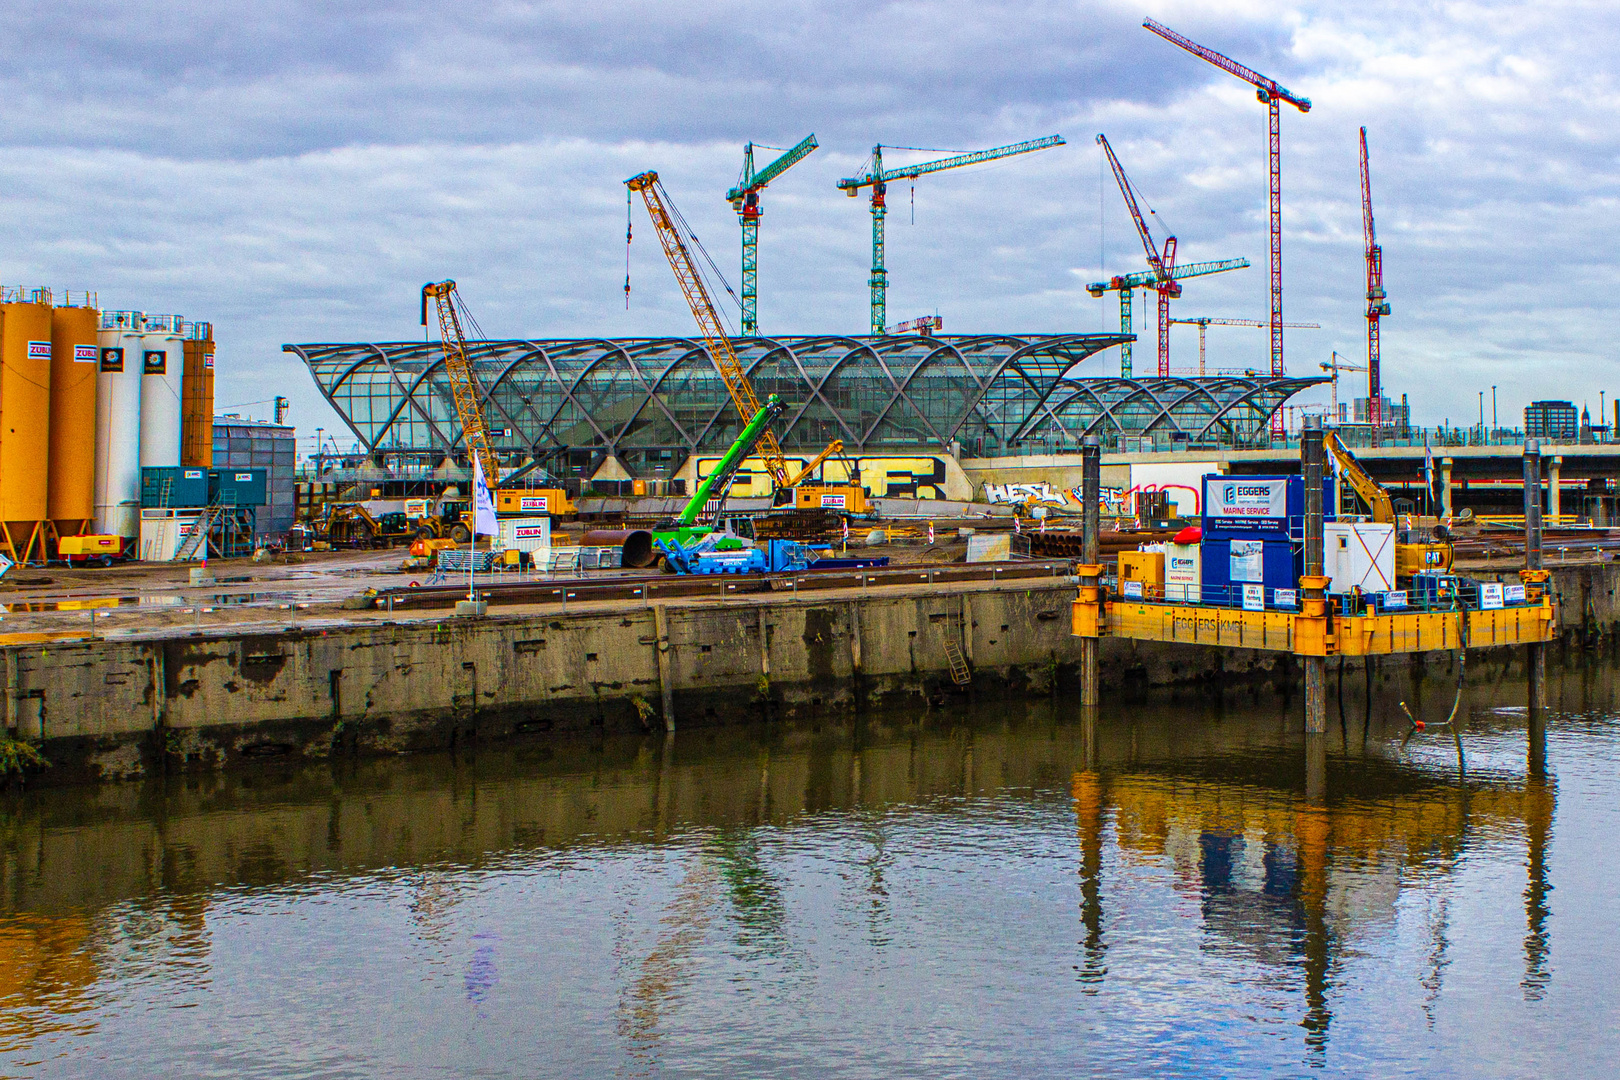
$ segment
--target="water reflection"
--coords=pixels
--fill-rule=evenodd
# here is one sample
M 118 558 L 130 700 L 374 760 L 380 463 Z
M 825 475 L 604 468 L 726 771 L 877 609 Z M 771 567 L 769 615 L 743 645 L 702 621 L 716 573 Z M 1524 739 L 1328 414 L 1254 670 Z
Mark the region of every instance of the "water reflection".
M 473 1023 L 546 1032 L 571 1048 L 576 1071 L 771 1071 L 791 1040 L 861 1058 L 886 1038 L 904 1043 L 868 995 L 881 987 L 886 1008 L 914 997 L 956 1037 L 957 1072 L 1004 1072 L 994 1037 L 974 1035 L 975 1013 L 1025 1001 L 1004 1023 L 1130 1031 L 1115 1057 L 1103 1037 L 1071 1049 L 1104 1073 L 1129 1060 L 1174 1065 L 1200 1053 L 1198 1000 L 1232 999 L 1222 1029 L 1292 1029 L 1287 1061 L 1327 1066 L 1338 1043 L 1377 1041 L 1378 996 L 1410 994 L 1425 1031 L 1442 1029 L 1450 980 L 1482 910 L 1475 873 L 1510 866 L 1524 938 L 1507 985 L 1526 1003 L 1545 1003 L 1555 988 L 1550 873 L 1556 786 L 1525 775 L 1523 712 L 1476 710 L 1468 727 L 1470 774 L 1458 777 L 1448 736 L 1402 747 L 1403 722 L 1363 708 L 1351 680 L 1348 725 L 1310 748 L 1289 712 L 1256 702 L 1140 704 L 1089 718 L 1054 701 L 828 724 L 530 744 L 456 759 L 429 757 L 9 795 L 0 814 L 0 1065 L 72 1074 L 89 1054 L 128 1053 L 132 1076 L 175 1066 L 136 1004 L 208 1012 L 202 1032 L 220 1031 L 219 1004 L 268 964 L 289 984 L 273 1008 L 328 1010 L 359 985 L 445 1047 L 449 1021 L 424 995 L 447 987 Z M 1118 1026 L 1139 1001 L 1166 1015 L 1191 1009 L 1185 1038 Z M 340 956 L 309 958 L 276 916 L 292 912 Z M 271 1023 L 243 1002 L 231 1039 L 271 1038 L 296 1016 Z M 485 1071 L 525 1073 L 524 1059 L 490 1052 Z M 753 1047 L 749 1058 L 698 1057 L 735 1040 Z M 918 1030 L 912 1054 L 938 1048 Z M 1041 913 L 1056 903 L 1068 914 L 1049 924 Z M 332 1038 L 367 1040 L 339 1023 Z M 1613 725 L 1592 734 L 1612 750 Z

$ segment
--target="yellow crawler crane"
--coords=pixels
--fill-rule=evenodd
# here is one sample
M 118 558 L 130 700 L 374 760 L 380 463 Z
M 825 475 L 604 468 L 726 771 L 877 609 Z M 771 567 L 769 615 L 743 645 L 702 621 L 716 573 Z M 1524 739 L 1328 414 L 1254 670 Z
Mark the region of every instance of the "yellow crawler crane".
M 1339 439 L 1330 429 L 1324 433 L 1324 445 L 1338 463 L 1341 475 L 1368 506 L 1374 522 L 1399 526 L 1389 493 L 1371 477 Z M 1453 549 L 1449 542 L 1438 538 L 1433 543 L 1416 543 L 1400 542 L 1398 530 L 1395 551 L 1395 573 L 1398 581 L 1407 580 L 1418 573 L 1443 573 L 1450 570 L 1453 560 Z
M 491 448 L 461 322 L 455 280 L 424 284 L 422 291 L 422 325 L 427 326 L 427 305 L 430 298 L 435 302 L 440 329 L 445 368 L 450 380 L 453 399 L 463 431 L 463 438 L 470 457 L 475 457 L 481 466 L 486 484 L 493 490 L 498 484 L 498 468 Z
M 744 424 L 763 407 L 731 342 L 677 221 L 680 215 L 664 191 L 655 170 L 636 175 L 625 182 L 628 189 L 641 195 L 660 239 L 669 264 L 687 300 L 704 342 Z M 773 431 L 767 426 L 756 451 L 763 460 L 779 498 L 802 483 L 815 467 L 842 450 L 842 442 L 836 440 L 804 469 L 790 478 L 784 453 Z M 864 506 L 864 493 L 857 486 L 854 497 Z
M 641 194 L 673 272 L 687 300 L 710 355 L 744 423 L 757 414 L 762 407 L 720 319 L 692 255 L 675 223 L 676 214 L 654 171 L 646 171 L 625 181 L 629 190 Z M 781 490 L 790 487 L 786 459 L 774 433 L 767 426 L 757 448 L 776 487 Z

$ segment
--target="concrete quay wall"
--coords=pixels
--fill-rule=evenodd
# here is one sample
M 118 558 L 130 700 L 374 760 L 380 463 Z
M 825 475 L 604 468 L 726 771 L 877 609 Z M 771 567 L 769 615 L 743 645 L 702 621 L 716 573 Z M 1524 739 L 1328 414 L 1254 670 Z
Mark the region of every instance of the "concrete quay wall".
M 1079 642 L 1070 635 L 1071 580 L 1015 585 L 959 585 L 816 597 L 768 596 L 502 615 L 478 619 L 361 620 L 260 632 L 191 633 L 16 646 L 4 650 L 7 735 L 39 744 L 53 766 L 38 776 L 48 781 L 128 778 L 152 773 L 344 754 L 385 754 L 463 746 L 481 740 L 566 730 L 663 731 L 666 687 L 677 728 L 943 704 L 960 695 L 1046 695 L 1074 685 Z M 1291 691 L 1298 668 L 1287 655 L 1104 640 L 1102 684 L 1116 690 L 1181 685 L 1272 684 Z M 1614 639 L 1620 568 L 1605 566 L 1554 568 L 1567 645 Z M 951 678 L 946 639 L 956 642 L 973 675 L 961 688 Z

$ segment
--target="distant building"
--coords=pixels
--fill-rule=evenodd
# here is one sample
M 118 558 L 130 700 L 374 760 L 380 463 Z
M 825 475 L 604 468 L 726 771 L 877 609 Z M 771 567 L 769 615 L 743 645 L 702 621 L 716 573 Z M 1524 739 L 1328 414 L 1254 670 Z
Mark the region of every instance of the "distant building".
M 282 536 L 293 524 L 295 509 L 294 472 L 295 468 L 295 429 L 290 426 L 256 422 L 230 417 L 215 417 L 213 431 L 213 464 L 214 468 L 253 467 L 268 470 L 267 505 L 259 509 L 256 529 L 259 536 Z
M 1397 403 L 1386 397 L 1382 397 L 1381 424 L 1383 428 L 1404 431 L 1409 427 L 1409 408 L 1404 395 L 1402 401 Z M 1369 398 L 1361 397 L 1353 400 L 1353 422 L 1357 424 L 1370 424 L 1369 407 Z
M 1557 442 L 1573 443 L 1578 437 L 1578 414 L 1571 401 L 1535 401 L 1525 409 L 1524 418 L 1525 434 L 1527 438 L 1537 438 Z

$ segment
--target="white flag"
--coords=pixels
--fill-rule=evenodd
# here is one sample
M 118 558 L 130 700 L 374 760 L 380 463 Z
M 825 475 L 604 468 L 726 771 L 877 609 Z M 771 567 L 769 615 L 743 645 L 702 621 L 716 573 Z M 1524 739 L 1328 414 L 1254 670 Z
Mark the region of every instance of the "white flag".
M 473 455 L 474 475 L 473 483 L 474 491 L 474 531 L 476 535 L 485 535 L 494 536 L 499 532 L 493 498 L 483 473 L 481 462 L 476 454 Z

